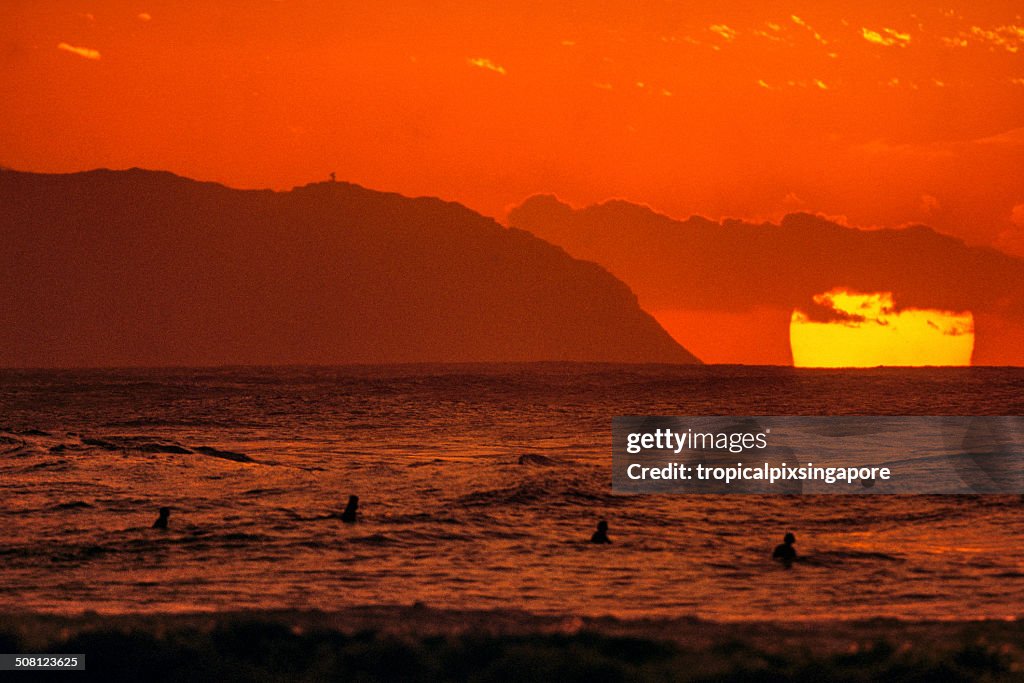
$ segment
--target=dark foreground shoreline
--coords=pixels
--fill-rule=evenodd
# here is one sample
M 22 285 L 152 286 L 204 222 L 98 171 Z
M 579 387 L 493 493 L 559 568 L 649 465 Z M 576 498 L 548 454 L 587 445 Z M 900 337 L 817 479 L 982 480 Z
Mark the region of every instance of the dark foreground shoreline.
M 217 613 L 65 616 L 9 612 L 0 614 L 0 651 L 10 653 L 85 653 L 88 671 L 25 675 L 32 679 L 128 681 L 318 681 L 322 680 L 581 681 L 886 681 L 984 681 L 1024 680 L 1024 621 L 954 621 L 908 622 L 893 620 L 790 622 L 710 622 L 692 618 L 623 620 L 607 617 L 554 617 L 514 611 L 456 611 L 414 606 L 348 608 L 339 612 L 297 611 L 246 611 Z

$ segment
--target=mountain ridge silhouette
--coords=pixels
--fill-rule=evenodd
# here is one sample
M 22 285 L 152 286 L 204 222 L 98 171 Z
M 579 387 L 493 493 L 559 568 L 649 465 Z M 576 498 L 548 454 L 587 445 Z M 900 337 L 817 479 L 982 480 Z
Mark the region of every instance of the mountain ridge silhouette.
M 525 231 L 507 228 L 463 206 L 433 198 L 409 198 L 341 182 L 314 183 L 286 191 L 234 189 L 215 183 L 191 180 L 165 171 L 99 169 L 63 175 L 0 170 L 0 230 L 6 247 L 0 257 L 0 366 L 13 367 L 527 361 L 698 362 L 637 305 L 636 294 L 598 265 L 577 259 Z
M 777 223 L 755 223 L 733 219 L 714 221 L 697 215 L 681 221 L 661 214 L 648 207 L 617 200 L 575 209 L 552 195 L 534 195 L 510 211 L 507 222 L 565 248 L 574 257 L 598 262 L 636 291 L 644 308 L 657 314 L 665 310 L 690 311 L 695 322 L 699 310 L 748 317 L 761 308 L 757 323 L 763 336 L 757 343 L 779 349 L 777 363 L 788 353 L 788 316 L 794 308 L 813 308 L 812 296 L 840 287 L 863 292 L 893 292 L 897 307 L 973 312 L 976 330 L 975 363 L 1024 365 L 1024 260 L 989 247 L 971 245 L 922 225 L 866 230 L 848 227 L 814 214 L 792 213 Z

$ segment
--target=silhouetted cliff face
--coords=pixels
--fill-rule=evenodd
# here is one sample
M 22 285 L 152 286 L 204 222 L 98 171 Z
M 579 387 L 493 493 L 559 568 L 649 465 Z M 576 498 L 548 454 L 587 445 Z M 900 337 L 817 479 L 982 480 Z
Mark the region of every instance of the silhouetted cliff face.
M 314 184 L 287 192 L 241 191 L 158 172 L 135 170 L 52 175 L 0 171 L 0 366 L 64 366 L 337 363 L 362 362 L 576 360 L 643 362 L 697 362 L 639 307 L 629 288 L 596 264 L 575 260 L 561 250 L 523 231 L 507 229 L 461 206 L 434 199 L 411 199 L 341 183 Z
M 865 292 L 892 291 L 898 307 L 973 311 L 976 324 L 975 362 L 1024 364 L 1024 345 L 1017 343 L 1024 332 L 1024 261 L 987 247 L 974 247 L 921 225 L 900 229 L 862 230 L 846 227 L 810 214 L 790 214 L 779 225 L 749 223 L 733 220 L 715 222 L 696 216 L 681 222 L 656 213 L 648 208 L 617 200 L 575 211 L 552 196 L 534 196 L 510 213 L 509 223 L 565 248 L 573 256 L 598 262 L 637 291 L 642 307 L 656 312 L 668 309 L 722 312 L 739 316 L 758 309 L 778 311 L 780 325 L 761 325 L 776 335 L 788 333 L 788 316 L 794 307 L 810 309 L 812 296 L 839 286 Z M 762 338 L 758 344 L 774 344 L 776 340 Z

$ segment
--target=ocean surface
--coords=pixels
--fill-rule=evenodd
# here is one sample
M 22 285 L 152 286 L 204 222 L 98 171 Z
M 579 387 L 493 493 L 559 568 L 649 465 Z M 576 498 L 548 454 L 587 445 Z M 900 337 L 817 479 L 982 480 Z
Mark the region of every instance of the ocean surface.
M 1024 415 L 1024 370 L 999 368 L 818 371 L 783 368 L 517 364 L 263 369 L 0 371 L 0 610 L 75 613 L 175 612 L 256 608 L 337 609 L 362 605 L 423 605 L 444 609 L 514 609 L 546 614 L 665 618 L 689 615 L 721 620 L 893 617 L 909 619 L 1016 618 L 1024 613 L 1024 504 L 1019 496 L 829 496 L 613 495 L 610 480 L 611 419 L 617 415 Z M 803 561 L 787 571 L 768 557 L 786 531 L 794 531 Z M 350 493 L 360 496 L 361 522 L 345 525 L 338 517 Z M 613 545 L 596 546 L 587 542 L 597 520 L 608 519 Z M 160 506 L 173 508 L 167 532 L 150 528 Z

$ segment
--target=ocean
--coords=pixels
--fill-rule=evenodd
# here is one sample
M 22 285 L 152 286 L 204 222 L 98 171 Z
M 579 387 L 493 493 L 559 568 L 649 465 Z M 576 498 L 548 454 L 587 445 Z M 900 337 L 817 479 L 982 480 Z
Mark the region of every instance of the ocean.
M 895 618 L 932 620 L 1017 617 L 1024 614 L 1024 507 L 1020 496 L 870 496 L 614 495 L 611 490 L 611 421 L 618 415 L 1024 415 L 1024 370 L 1000 368 L 809 370 L 773 367 L 548 364 L 404 365 L 373 367 L 0 371 L 0 607 L 5 611 L 120 614 L 266 609 L 340 609 L 369 605 L 420 605 L 436 609 L 521 610 L 537 614 L 655 618 L 697 617 L 722 621 Z M 772 548 L 791 530 L 804 561 L 787 570 L 769 559 Z M 351 493 L 360 496 L 360 523 L 344 524 L 338 516 Z M 586 542 L 600 519 L 609 521 L 610 546 Z M 168 531 L 150 528 L 162 505 L 172 509 Z

